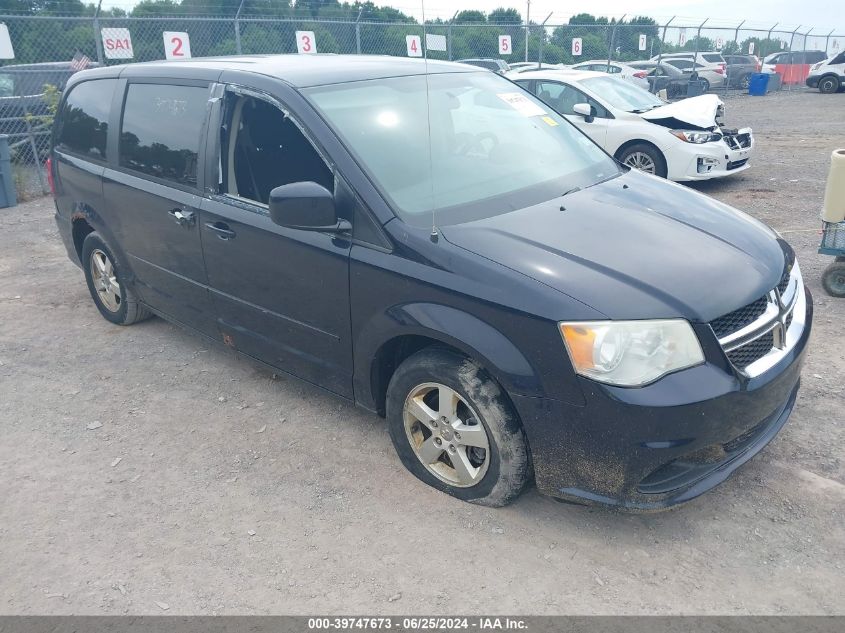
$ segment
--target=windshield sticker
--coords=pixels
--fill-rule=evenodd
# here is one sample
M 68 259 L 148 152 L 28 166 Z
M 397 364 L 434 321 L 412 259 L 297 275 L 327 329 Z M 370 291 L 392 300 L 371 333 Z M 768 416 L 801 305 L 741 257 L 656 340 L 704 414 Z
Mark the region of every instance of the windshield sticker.
M 559 125 L 554 119 L 549 116 L 543 116 L 542 119 L 547 125 L 554 127 Z
M 505 93 L 496 94 L 499 98 L 507 103 L 525 117 L 540 116 L 546 115 L 548 113 L 535 103 L 530 100 L 522 94 L 517 92 Z

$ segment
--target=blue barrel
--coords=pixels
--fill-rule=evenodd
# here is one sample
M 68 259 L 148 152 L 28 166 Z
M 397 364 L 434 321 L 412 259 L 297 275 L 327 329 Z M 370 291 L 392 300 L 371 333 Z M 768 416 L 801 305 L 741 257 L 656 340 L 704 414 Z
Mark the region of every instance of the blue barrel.
M 767 92 L 770 75 L 767 73 L 755 73 L 751 75 L 749 83 L 749 95 L 754 96 L 764 96 Z
M 7 135 L 0 135 L 0 208 L 16 206 L 17 203 L 14 179 L 12 171 L 10 150 Z

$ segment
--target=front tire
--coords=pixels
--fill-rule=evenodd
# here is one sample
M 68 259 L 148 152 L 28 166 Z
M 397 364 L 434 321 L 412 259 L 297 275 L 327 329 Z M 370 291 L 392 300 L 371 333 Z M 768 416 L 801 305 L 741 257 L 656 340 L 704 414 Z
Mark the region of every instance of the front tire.
M 527 442 L 517 415 L 496 381 L 482 368 L 472 361 L 450 350 L 427 348 L 406 359 L 395 372 L 388 387 L 386 412 L 391 439 L 403 465 L 421 481 L 456 498 L 476 504 L 497 507 L 506 505 L 518 496 L 531 478 L 532 472 Z
M 89 291 L 99 311 L 106 320 L 119 325 L 129 325 L 150 318 L 153 314 L 140 303 L 137 297 L 129 287 L 122 267 L 118 262 L 111 249 L 96 231 L 87 235 L 83 243 L 81 259 Z
M 631 168 L 664 178 L 667 176 L 667 167 L 665 159 L 660 151 L 654 146 L 644 143 L 637 143 L 624 149 L 619 155 L 618 160 L 623 164 Z
M 819 90 L 822 94 L 834 94 L 838 92 L 840 88 L 840 81 L 838 77 L 830 75 L 832 76 L 826 76 L 821 79 L 818 86 Z

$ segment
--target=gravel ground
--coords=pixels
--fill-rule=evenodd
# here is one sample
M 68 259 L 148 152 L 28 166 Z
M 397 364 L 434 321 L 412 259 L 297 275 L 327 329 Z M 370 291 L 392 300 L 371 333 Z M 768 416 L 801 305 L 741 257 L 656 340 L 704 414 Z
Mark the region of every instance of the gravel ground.
M 845 614 L 845 509 L 844 338 L 845 302 L 824 296 L 818 276 L 830 258 L 817 255 L 819 212 L 830 151 L 845 144 L 844 95 L 828 97 L 813 93 L 782 93 L 765 99 L 729 98 L 728 123 L 754 125 L 758 146 L 753 169 L 730 180 L 696 186 L 699 190 L 750 212 L 784 233 L 797 248 L 806 279 L 816 298 L 817 320 L 800 398 L 792 420 L 772 444 L 721 487 L 684 507 L 656 515 L 634 516 L 557 503 L 529 489 L 513 506 L 494 510 L 461 503 L 418 482 L 398 463 L 382 420 L 294 379 L 275 376 L 157 318 L 127 329 L 110 325 L 94 309 L 80 271 L 67 260 L 52 220 L 52 201 L 43 198 L 0 213 L 0 427 L 0 614 L 35 614 L 496 613 Z

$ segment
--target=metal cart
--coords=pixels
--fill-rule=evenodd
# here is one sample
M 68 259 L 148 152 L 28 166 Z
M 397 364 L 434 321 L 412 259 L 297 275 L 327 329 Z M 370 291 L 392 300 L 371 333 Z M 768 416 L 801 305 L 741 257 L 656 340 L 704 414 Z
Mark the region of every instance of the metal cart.
M 829 295 L 840 298 L 845 297 L 845 221 L 836 223 L 824 222 L 821 244 L 818 250 L 820 254 L 835 256 L 835 261 L 826 267 L 822 275 L 822 286 Z

